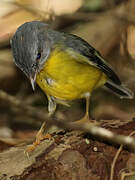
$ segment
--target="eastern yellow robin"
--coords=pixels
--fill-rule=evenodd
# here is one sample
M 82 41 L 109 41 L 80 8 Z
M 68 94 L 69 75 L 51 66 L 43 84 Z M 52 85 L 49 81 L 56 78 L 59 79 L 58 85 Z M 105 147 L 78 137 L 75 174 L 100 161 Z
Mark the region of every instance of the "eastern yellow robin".
M 30 79 L 33 89 L 35 89 L 35 82 L 39 85 L 42 90 L 46 93 L 48 100 L 48 106 L 49 114 L 53 114 L 56 108 L 56 104 L 59 103 L 65 104 L 73 100 L 81 98 L 86 98 L 86 113 L 84 117 L 80 122 L 84 122 L 88 118 L 89 114 L 88 112 L 89 108 L 89 99 L 91 95 L 92 91 L 101 86 L 105 86 L 123 98 L 133 98 L 133 93 L 128 89 L 123 86 L 119 78 L 112 69 L 110 65 L 104 60 L 100 53 L 85 41 L 79 37 L 71 34 L 56 31 L 51 29 L 49 25 L 39 21 L 34 21 L 32 22 L 28 22 L 24 24 L 19 27 L 14 35 L 11 40 L 11 46 L 15 63 L 26 75 Z M 44 124 L 38 134 L 37 138 L 41 137 L 44 128 Z

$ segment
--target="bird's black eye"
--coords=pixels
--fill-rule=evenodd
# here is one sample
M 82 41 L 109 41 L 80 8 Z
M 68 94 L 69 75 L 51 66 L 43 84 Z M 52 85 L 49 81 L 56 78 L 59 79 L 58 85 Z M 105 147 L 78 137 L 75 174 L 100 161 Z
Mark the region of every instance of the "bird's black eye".
M 39 60 L 41 58 L 41 54 L 40 51 L 37 55 L 36 60 Z

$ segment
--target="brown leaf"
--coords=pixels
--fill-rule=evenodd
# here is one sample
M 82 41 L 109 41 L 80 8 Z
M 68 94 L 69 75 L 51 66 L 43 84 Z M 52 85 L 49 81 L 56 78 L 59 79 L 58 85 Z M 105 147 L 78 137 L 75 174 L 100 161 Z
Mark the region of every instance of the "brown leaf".
M 0 2 L 0 17 L 2 17 L 10 13 L 16 9 L 16 6 L 11 3 L 6 2 L 6 0 L 5 1 L 3 0 L 1 1 Z M 10 1 L 12 2 L 13 0 Z
M 131 25 L 130 27 L 129 25 L 128 32 L 127 30 L 128 34 L 127 45 L 129 54 L 133 57 L 131 58 L 135 58 L 135 26 Z
M 61 0 L 63 1 L 59 0 L 30 0 L 17 0 L 18 3 L 21 4 L 31 7 L 32 5 L 34 9 L 37 9 L 41 11 L 45 12 L 49 14 L 53 13 L 55 15 L 59 15 L 57 16 L 64 14 L 69 14 L 73 13 L 78 10 L 81 6 L 83 2 L 83 0 Z
M 0 46 L 3 46 L 3 44 L 9 44 L 9 40 L 12 35 L 16 30 L 19 26 L 25 22 L 35 20 L 33 19 L 38 19 L 40 18 L 36 16 L 30 12 L 26 11 L 27 10 L 23 10 L 19 9 L 21 10 L 16 11 L 15 10 L 12 14 L 4 16 L 4 17 L 0 19 Z

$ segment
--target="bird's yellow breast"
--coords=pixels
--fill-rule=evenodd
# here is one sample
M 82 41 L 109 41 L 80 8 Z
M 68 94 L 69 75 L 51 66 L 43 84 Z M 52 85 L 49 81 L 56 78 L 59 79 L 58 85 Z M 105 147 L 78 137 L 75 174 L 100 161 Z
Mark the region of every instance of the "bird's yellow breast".
M 66 51 L 62 51 L 59 49 L 55 49 L 45 63 L 43 69 L 37 75 L 36 83 L 37 81 L 37 83 L 40 87 L 47 95 L 52 96 L 58 99 L 65 100 L 72 100 L 84 97 L 86 93 L 90 92 L 91 93 L 93 89 L 94 89 L 102 85 L 106 82 L 106 75 L 99 69 L 93 66 L 83 62 L 83 56 L 72 53 L 72 54 Z M 78 62 L 77 58 L 81 58 Z

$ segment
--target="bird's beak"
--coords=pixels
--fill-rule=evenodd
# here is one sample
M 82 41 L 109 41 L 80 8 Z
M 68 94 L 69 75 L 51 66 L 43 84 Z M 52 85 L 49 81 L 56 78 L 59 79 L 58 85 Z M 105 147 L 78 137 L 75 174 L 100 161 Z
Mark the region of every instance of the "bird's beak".
M 30 81 L 32 86 L 33 92 L 35 90 L 36 80 L 36 72 L 33 77 L 32 75 L 30 78 Z

